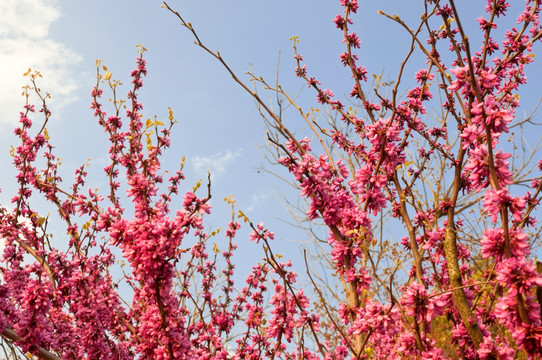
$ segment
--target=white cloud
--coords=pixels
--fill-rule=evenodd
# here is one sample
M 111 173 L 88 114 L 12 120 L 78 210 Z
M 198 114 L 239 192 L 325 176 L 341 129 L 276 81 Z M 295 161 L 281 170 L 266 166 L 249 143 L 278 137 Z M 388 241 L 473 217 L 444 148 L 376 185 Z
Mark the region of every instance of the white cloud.
M 217 176 L 225 172 L 230 163 L 232 163 L 235 159 L 241 155 L 241 148 L 234 151 L 228 149 L 228 150 L 210 155 L 205 157 L 199 156 L 194 157 L 191 162 L 196 172 L 200 175 L 204 172 L 208 170 L 210 171 L 212 176 Z
M 271 194 L 267 193 L 260 192 L 256 194 L 253 194 L 251 197 L 251 203 L 249 207 L 248 207 L 246 211 L 249 212 L 253 211 L 259 204 L 260 203 L 266 200 L 270 195 Z
M 21 37 L 42 38 L 46 37 L 51 24 L 60 17 L 59 0 L 3 0 L 0 3 L 0 36 L 15 37 Z
M 53 96 L 49 104 L 52 108 L 53 112 L 68 103 L 75 100 L 73 93 L 78 86 L 70 67 L 80 61 L 81 57 L 70 50 L 63 44 L 51 39 L 49 35 L 49 29 L 52 23 L 60 17 L 59 0 L 0 0 L 0 78 L 2 82 L 0 89 L 0 123 L 9 124 L 15 124 L 25 99 L 21 96 L 23 85 L 27 84 L 27 80 L 22 75 L 30 68 L 38 70 L 43 74 L 43 78 L 39 80 L 39 86 L 44 92 L 48 92 Z

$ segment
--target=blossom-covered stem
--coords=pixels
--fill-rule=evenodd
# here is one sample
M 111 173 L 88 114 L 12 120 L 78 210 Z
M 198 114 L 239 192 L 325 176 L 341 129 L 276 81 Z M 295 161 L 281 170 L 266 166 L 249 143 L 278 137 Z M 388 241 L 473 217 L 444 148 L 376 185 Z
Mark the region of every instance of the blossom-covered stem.
M 53 288 L 54 294 L 56 294 L 57 279 L 54 272 L 44 256 L 40 255 L 34 248 L 23 239 L 18 239 L 18 243 L 26 252 L 34 257 L 37 261 L 43 267 L 47 274 L 49 278 L 51 284 Z M 21 233 L 25 231 L 19 224 L 16 219 L 13 224 L 17 231 Z
M 330 106 L 336 111 L 347 121 L 354 126 L 358 127 L 358 131 L 365 132 L 364 128 L 358 126 L 352 115 L 342 107 L 342 103 L 333 101 L 326 95 L 325 91 L 320 88 L 318 82 L 313 79 L 308 77 L 304 68 L 301 64 L 302 57 L 299 53 L 298 55 L 296 42 L 294 39 L 293 45 L 294 53 L 294 57 L 296 60 L 297 69 L 304 69 L 297 71 L 296 75 L 304 80 L 308 84 L 317 91 L 320 99 L 325 103 Z
M 361 303 L 360 295 L 358 292 L 358 288 L 359 284 L 357 278 L 352 281 L 348 282 L 348 287 L 346 290 L 346 298 L 349 306 L 351 310 L 358 309 Z M 356 354 L 360 354 L 362 350 L 363 346 L 363 338 L 361 334 L 355 336 L 354 341 L 354 349 Z M 339 230 L 335 225 L 329 226 L 330 230 L 334 237 L 336 241 L 343 243 L 346 241 L 343 237 Z M 351 271 L 351 265 L 352 261 L 350 254 L 346 253 L 343 257 L 344 267 L 345 272 Z M 356 319 L 356 315 L 355 311 L 350 311 L 350 321 L 354 322 Z
M 395 84 L 392 90 L 392 98 L 391 100 L 392 112 L 390 116 L 391 119 L 395 119 L 397 112 L 397 96 L 400 84 L 408 61 L 413 53 L 415 48 L 416 40 L 418 36 L 421 31 L 426 20 L 421 21 L 418 27 L 412 36 L 411 41 L 407 55 L 403 59 L 399 67 L 398 72 L 396 79 Z M 422 89 L 425 87 L 425 80 L 421 85 Z M 423 90 L 420 94 L 420 98 L 422 96 Z M 406 135 L 404 141 L 406 141 L 407 137 Z M 413 118 L 417 117 L 413 114 Z M 434 66 L 431 63 L 430 66 Z
M 391 285 L 393 281 L 393 277 L 399 266 L 399 264 L 393 272 L 393 274 L 390 278 L 390 285 L 386 284 L 381 278 L 378 273 L 375 272 L 375 277 L 377 280 L 386 290 L 389 295 L 391 304 L 389 307 L 387 312 L 389 313 L 396 307 L 398 308 L 405 323 L 410 332 L 415 338 L 417 349 L 424 351 L 424 345 L 421 334 L 425 333 L 427 325 L 425 318 L 422 324 L 418 324 L 415 318 L 409 317 L 406 313 L 403 307 L 398 300 L 393 292 Z M 363 345 L 361 349 L 365 348 L 366 344 L 368 341 L 373 331 L 366 335 Z M 369 253 L 369 258 L 372 265 L 374 269 L 376 268 L 375 264 L 370 254 Z
M 36 351 L 36 355 L 41 359 L 46 360 L 60 360 L 62 359 L 53 353 L 41 347 L 38 347 Z M 9 328 L 7 328 L 2 331 L 1 335 L 6 338 L 16 343 L 22 341 L 22 339 L 18 336 L 14 330 Z
M 523 228 L 526 224 L 530 217 L 531 212 L 533 211 L 540 202 L 539 198 L 538 200 L 538 196 L 542 191 L 542 179 L 537 179 L 538 183 L 538 185 L 534 194 L 533 195 L 533 199 L 537 199 L 528 205 L 524 215 L 522 219 L 517 223 L 515 227 L 518 228 Z
M 319 141 L 326 154 L 331 161 L 331 165 L 334 171 L 337 173 L 337 170 L 333 160 L 333 157 L 328 147 L 322 138 L 321 134 L 315 127 L 315 125 L 318 126 L 315 120 L 311 121 L 309 118 L 309 113 L 305 114 L 304 110 L 294 101 L 295 100 L 281 88 L 280 85 L 276 88 L 270 86 L 263 78 L 259 78 L 250 72 L 246 72 L 252 77 L 252 81 L 262 83 L 265 89 L 277 92 L 279 94 L 285 97 L 290 105 L 294 107 L 307 124 Z
M 290 297 L 300 313 L 303 314 L 304 322 L 308 325 L 319 352 L 325 356 L 326 351 L 318 336 L 319 318 L 312 315 L 307 316 L 306 311 L 307 303 L 307 299 L 303 292 L 296 292 L 293 286 L 296 274 L 286 269 L 290 266 L 290 262 L 286 263 L 279 262 L 272 250 L 268 239 L 273 239 L 274 234 L 269 232 L 260 224 L 256 226 L 243 214 L 245 222 L 248 222 L 253 231 L 251 235 L 251 240 L 263 241 L 266 261 L 281 279 L 283 284 L 281 290 L 286 298 Z M 274 357 L 280 350 L 283 347 L 279 339 L 272 353 Z M 286 302 L 284 302 L 282 308 L 285 314 L 294 310 L 288 307 Z M 284 329 L 280 328 L 278 335 L 278 339 L 282 338 Z M 278 290 L 276 286 L 275 291 Z
M 487 160 L 489 172 L 490 184 L 496 191 L 501 190 L 501 184 L 495 166 L 492 143 L 493 143 L 491 130 L 490 126 L 486 124 L 485 129 L 488 145 L 487 147 L 488 151 L 488 160 Z M 500 209 L 501 223 L 504 239 L 504 253 L 507 258 L 511 258 L 513 255 L 511 251 L 509 226 L 508 209 L 504 203 L 500 203 Z M 531 323 L 527 312 L 522 294 L 517 294 L 515 297 L 517 304 L 519 316 L 525 324 L 530 325 Z M 480 96 L 476 89 L 477 98 Z M 482 117 L 486 118 L 485 112 Z M 467 38 L 464 43 L 468 43 Z M 475 87 L 477 90 L 478 86 Z
M 464 64 L 461 52 L 461 48 L 457 42 L 454 32 L 449 21 L 449 16 L 443 8 L 438 2 L 435 8 L 439 12 L 442 19 L 442 23 L 446 30 L 448 39 L 449 39 L 451 45 L 451 49 L 455 52 L 457 63 L 458 61 L 459 66 L 464 66 Z M 447 6 L 447 4 L 444 5 Z
M 458 12 L 457 12 L 454 0 L 449 0 L 449 2 L 453 11 L 456 22 L 461 36 L 462 44 L 465 50 L 466 59 L 470 74 L 476 74 L 475 73 L 470 48 L 470 44 L 469 40 L 464 31 L 459 16 Z M 472 75 L 471 75 L 468 80 L 471 84 L 473 90 L 478 102 L 483 102 L 478 85 L 476 82 L 476 78 Z
M 160 294 L 161 287 L 159 279 L 154 279 L 155 300 L 158 306 L 161 320 L 162 329 L 166 334 L 167 330 L 168 324 L 167 316 Z M 171 343 L 168 342 L 167 347 L 168 354 L 171 360 L 175 359 Z
M 339 325 L 335 320 L 334 316 L 331 313 L 330 308 L 326 302 L 321 290 L 320 290 L 313 277 L 309 268 L 306 250 L 304 250 L 304 259 L 306 272 L 312 284 L 314 289 L 318 295 L 319 299 L 323 306 L 329 319 L 340 334 L 342 338 L 348 346 L 353 353 L 355 350 L 350 342 L 349 338 L 347 336 Z M 358 351 L 363 351 L 365 345 L 368 341 L 370 337 L 370 334 L 366 334 L 364 342 Z M 321 346 L 319 342 L 319 349 Z
M 473 315 L 469 305 L 465 296 L 463 283 L 461 279 L 461 274 L 457 262 L 457 240 L 456 229 L 453 228 L 453 222 L 450 222 L 450 218 L 454 219 L 450 214 L 449 210 L 448 219 L 449 223 L 446 228 L 445 246 L 447 261 L 448 259 L 448 272 L 451 286 L 453 287 L 453 294 L 456 306 L 462 318 L 464 324 L 475 346 L 479 346 L 483 339 L 482 334 L 477 324 L 476 319 Z
M 490 34 L 493 28 L 492 26 L 487 26 L 485 29 L 484 35 L 484 39 L 483 52 L 481 62 L 481 67 L 484 68 L 486 67 L 486 59 L 488 55 L 489 49 L 490 49 L 488 45 L 490 40 Z M 497 9 L 496 5 L 494 2 L 492 5 L 492 10 L 490 15 L 490 19 L 488 20 L 488 24 L 493 24 L 495 17 Z
M 395 172 L 393 177 L 393 181 L 400 200 L 399 199 L 401 217 L 407 228 L 410 244 L 411 250 L 414 258 L 413 261 L 415 266 L 416 276 L 416 280 L 420 285 L 424 284 L 422 272 L 422 260 L 421 256 L 419 252 L 418 244 L 416 240 L 416 235 L 414 227 L 410 219 L 406 205 L 406 196 L 401 186 L 397 177 L 397 173 Z
M 352 12 L 356 12 L 358 8 L 353 8 L 353 6 L 347 1 L 344 11 L 344 24 L 343 28 L 344 42 L 346 43 L 347 53 L 346 59 L 348 66 L 350 69 L 355 82 L 355 87 L 357 91 L 357 95 L 364 105 L 367 101 L 361 83 L 361 79 L 353 56 L 352 47 L 353 46 L 359 47 L 359 44 L 354 44 L 348 31 L 348 22 Z M 371 109 L 367 108 L 367 114 L 373 123 L 377 120 Z
M 445 233 L 445 239 L 444 246 L 447 263 L 448 275 L 450 280 L 450 284 L 454 291 L 452 292 L 455 304 L 463 322 L 473 343 L 478 347 L 483 341 L 483 336 L 475 317 L 468 303 L 463 286 L 463 283 L 459 266 L 459 260 L 457 246 L 457 230 L 455 226 L 455 204 L 457 204 L 458 196 L 461 189 L 461 175 L 462 171 L 461 166 L 463 163 L 466 152 L 462 146 L 457 157 L 454 176 L 453 189 L 451 200 L 452 206 L 448 209 L 447 216 L 447 221 Z
M 536 297 L 539 304 L 542 304 L 542 285 L 538 285 L 536 289 Z M 536 270 L 538 274 L 542 276 L 542 262 L 540 261 L 536 261 Z M 542 319 L 542 305 L 540 308 L 540 316 Z

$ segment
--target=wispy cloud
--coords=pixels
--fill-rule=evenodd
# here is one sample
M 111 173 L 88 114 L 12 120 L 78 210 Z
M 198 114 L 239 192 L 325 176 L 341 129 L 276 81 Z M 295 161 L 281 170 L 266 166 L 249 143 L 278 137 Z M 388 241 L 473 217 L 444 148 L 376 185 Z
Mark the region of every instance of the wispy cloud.
M 195 156 L 191 161 L 193 167 L 196 172 L 200 175 L 209 170 L 214 177 L 224 173 L 230 164 L 237 158 L 241 155 L 242 151 L 241 149 L 233 150 L 228 149 L 228 150 L 213 154 L 209 156 Z
M 260 193 L 253 194 L 251 197 L 251 203 L 247 209 L 246 211 L 249 212 L 253 211 L 259 204 L 267 199 L 270 195 L 269 193 L 259 192 Z
M 52 94 L 53 98 L 50 103 L 57 110 L 64 105 L 75 100 L 73 93 L 77 86 L 77 82 L 70 67 L 82 59 L 79 55 L 68 49 L 65 45 L 50 38 L 49 31 L 51 24 L 59 18 L 61 14 L 58 0 L 0 0 L 0 77 L 2 84 L 0 88 L 0 123 L 13 124 L 18 120 L 18 114 L 21 110 L 24 99 L 21 95 L 23 86 L 28 81 L 21 76 L 29 68 L 38 70 L 44 75 L 40 81 L 40 88 Z

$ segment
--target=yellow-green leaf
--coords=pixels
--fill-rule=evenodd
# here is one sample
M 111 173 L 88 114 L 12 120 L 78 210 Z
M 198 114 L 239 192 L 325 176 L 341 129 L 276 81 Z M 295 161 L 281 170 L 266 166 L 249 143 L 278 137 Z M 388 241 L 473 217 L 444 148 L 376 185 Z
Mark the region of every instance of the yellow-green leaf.
M 200 179 L 193 187 L 193 192 L 196 192 L 197 190 L 201 185 L 202 180 Z

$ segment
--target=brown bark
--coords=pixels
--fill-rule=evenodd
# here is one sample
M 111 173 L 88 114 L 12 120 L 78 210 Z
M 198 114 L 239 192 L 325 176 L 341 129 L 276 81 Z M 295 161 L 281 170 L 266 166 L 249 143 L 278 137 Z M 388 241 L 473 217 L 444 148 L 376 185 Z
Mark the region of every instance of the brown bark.
M 38 347 L 35 353 L 35 355 L 39 357 L 40 359 L 49 360 L 61 360 L 61 358 L 51 352 L 40 347 Z M 2 333 L 2 336 L 7 339 L 12 341 L 13 342 L 17 342 L 23 340 L 18 336 L 14 330 L 10 328 L 6 328 Z
M 452 291 L 454 302 L 464 324 L 471 339 L 477 348 L 482 343 L 483 337 L 480 329 L 468 303 L 464 290 L 458 261 L 457 244 L 457 235 L 456 231 L 453 227 L 453 222 L 449 222 L 446 228 L 444 248 L 445 248 L 450 284 L 454 290 Z M 453 213 L 453 209 L 449 211 Z

